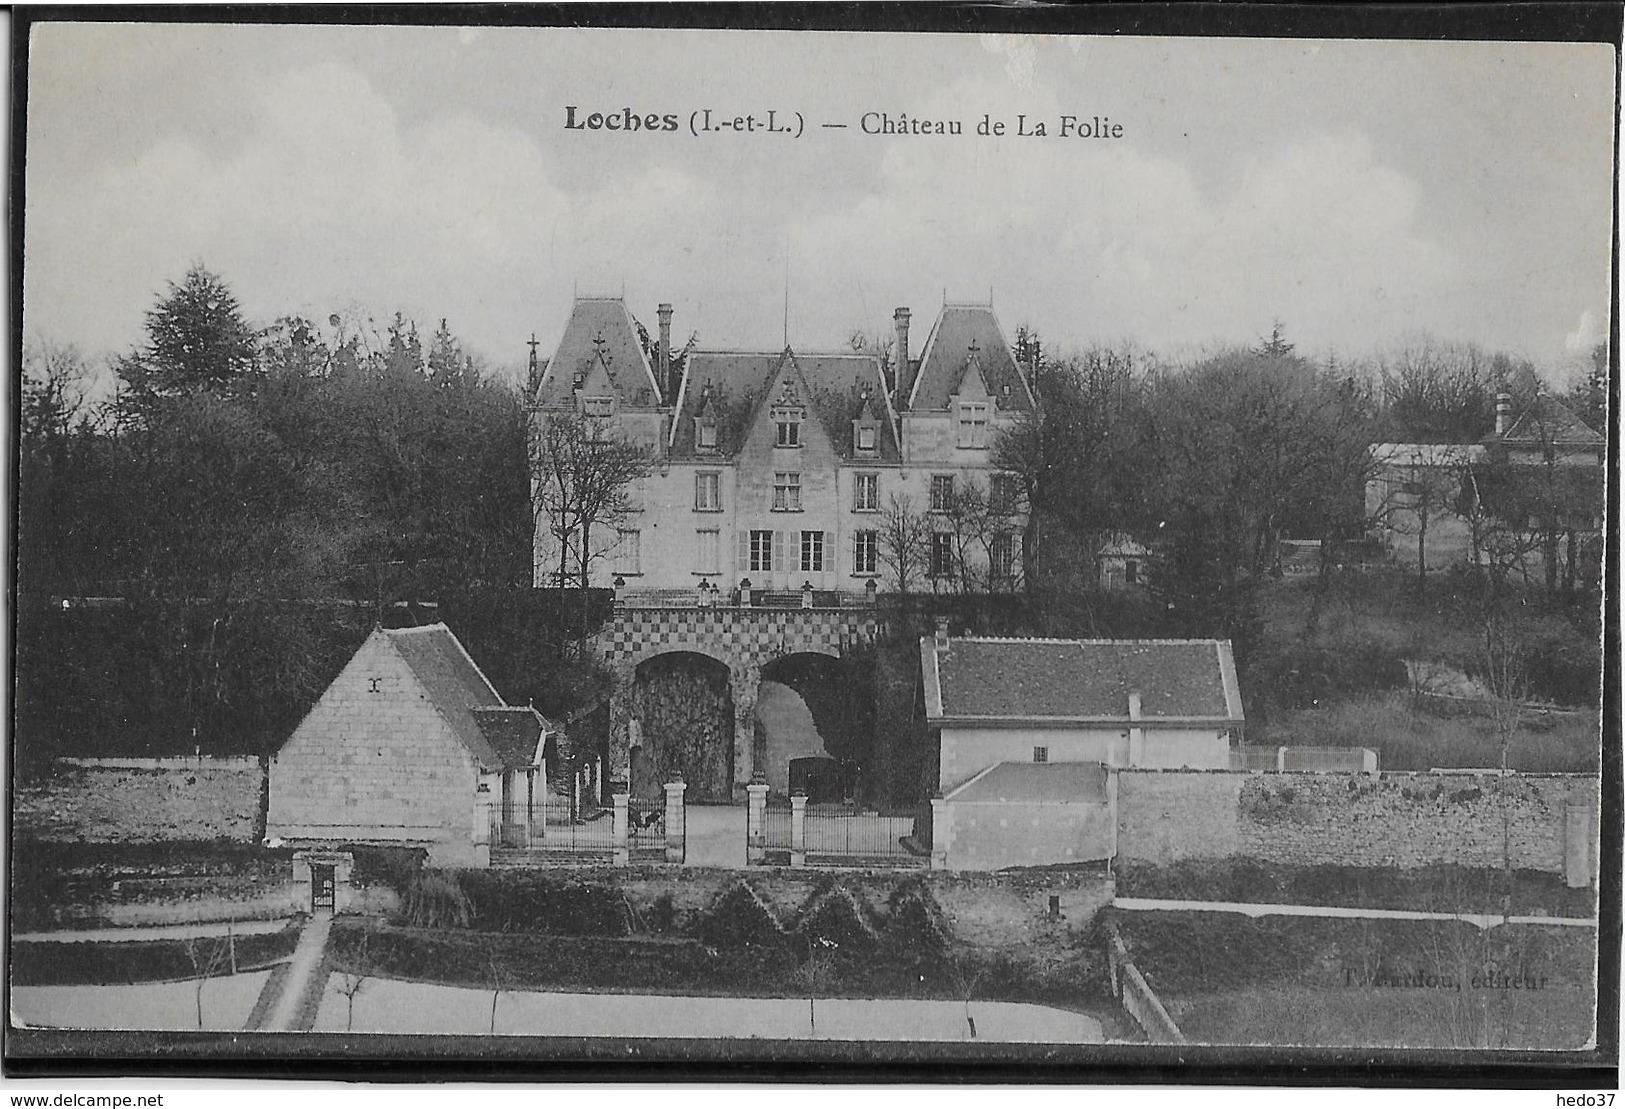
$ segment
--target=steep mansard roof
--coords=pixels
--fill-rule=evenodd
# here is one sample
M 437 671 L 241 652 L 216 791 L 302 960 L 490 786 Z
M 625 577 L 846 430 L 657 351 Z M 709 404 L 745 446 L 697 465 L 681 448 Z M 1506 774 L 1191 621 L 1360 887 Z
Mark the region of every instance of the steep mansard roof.
M 897 461 L 900 455 L 884 397 L 884 382 L 877 357 L 847 353 L 799 354 L 787 348 L 780 352 L 750 353 L 694 350 L 689 355 L 671 438 L 671 459 L 727 458 L 739 453 L 760 409 L 773 400 L 773 386 L 787 376 L 797 383 L 797 390 L 811 415 L 818 420 L 838 457 L 853 459 L 852 421 L 859 418 L 866 405 L 880 423 L 878 460 Z M 718 425 L 718 449 L 715 454 L 696 451 L 695 416 L 714 416 Z
M 1243 714 L 1229 641 L 1215 640 L 1072 640 L 952 638 L 945 649 L 929 636 L 920 642 L 928 714 L 929 718 L 1043 719 L 1130 722 L 1129 694 L 1136 691 L 1141 697 L 1141 719 L 1150 722 L 1186 719 L 1243 721 Z
M 909 382 L 906 401 L 899 406 L 910 411 L 939 411 L 948 409 L 950 397 L 958 392 L 971 362 L 976 361 L 987 390 L 1001 410 L 1025 411 L 1034 406 L 1030 388 L 1015 361 L 1011 348 L 990 305 L 945 305 L 921 349 L 918 367 Z
M 601 364 L 622 404 L 642 407 L 661 404 L 661 389 L 645 353 L 634 321 L 622 298 L 583 298 L 575 300 L 557 349 L 547 365 L 533 403 L 556 406 L 570 401 L 576 376 L 593 377 Z

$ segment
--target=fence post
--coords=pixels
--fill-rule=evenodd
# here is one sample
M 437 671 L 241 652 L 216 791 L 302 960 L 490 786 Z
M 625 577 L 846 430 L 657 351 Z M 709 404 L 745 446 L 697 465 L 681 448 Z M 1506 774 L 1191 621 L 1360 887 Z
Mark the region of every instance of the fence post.
M 766 800 L 769 789 L 767 782 L 754 780 L 746 786 L 748 797 L 747 822 L 747 864 L 761 864 L 765 859 L 765 816 Z
M 1285 761 L 1287 748 L 1284 746 L 1277 747 L 1276 772 L 1285 772 Z
M 665 841 L 665 857 L 667 862 L 681 863 L 685 862 L 686 810 L 684 796 L 687 784 L 680 779 L 665 784 L 665 814 L 664 819 Z
M 797 792 L 792 795 L 790 863 L 792 867 L 805 867 L 806 852 L 805 847 L 805 811 L 807 799 L 805 793 Z
M 628 866 L 630 859 L 628 832 L 629 793 L 615 793 L 613 797 L 613 826 L 614 862 L 615 866 Z

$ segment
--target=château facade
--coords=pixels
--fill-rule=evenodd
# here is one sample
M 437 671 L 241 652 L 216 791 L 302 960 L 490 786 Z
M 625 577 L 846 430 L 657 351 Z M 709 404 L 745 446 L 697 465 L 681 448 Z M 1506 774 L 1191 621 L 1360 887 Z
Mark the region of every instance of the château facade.
M 579 416 L 581 435 L 631 441 L 649 453 L 653 471 L 629 490 L 628 508 L 590 540 L 589 583 L 633 594 L 676 591 L 727 605 L 746 582 L 751 591 L 849 593 L 897 590 L 900 573 L 916 591 L 1015 588 L 1021 575 L 1021 503 L 1016 481 L 994 469 L 989 457 L 997 434 L 1034 407 L 1034 395 L 990 304 L 945 304 L 916 357 L 910 356 L 910 310 L 897 308 L 891 368 L 872 353 L 762 352 L 671 348 L 672 307 L 660 304 L 658 341 L 643 333 L 620 297 L 578 297 L 552 359 L 533 369 L 532 434 L 541 437 L 551 420 Z M 534 548 L 534 585 L 555 585 L 562 564 L 570 581 L 580 581 L 580 539 L 538 512 Z

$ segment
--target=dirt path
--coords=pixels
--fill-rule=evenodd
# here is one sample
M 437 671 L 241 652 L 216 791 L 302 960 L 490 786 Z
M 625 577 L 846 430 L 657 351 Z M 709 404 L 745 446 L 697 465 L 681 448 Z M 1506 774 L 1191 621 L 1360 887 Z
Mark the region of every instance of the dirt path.
M 265 1024 L 265 1031 L 303 1031 L 308 1029 L 298 1027 L 305 997 L 313 990 L 321 990 L 325 985 L 325 975 L 322 982 L 315 981 L 322 964 L 324 950 L 330 932 L 332 919 L 330 914 L 323 912 L 314 917 L 304 926 L 291 959 L 287 975 L 281 979 L 281 993 L 272 1006 Z

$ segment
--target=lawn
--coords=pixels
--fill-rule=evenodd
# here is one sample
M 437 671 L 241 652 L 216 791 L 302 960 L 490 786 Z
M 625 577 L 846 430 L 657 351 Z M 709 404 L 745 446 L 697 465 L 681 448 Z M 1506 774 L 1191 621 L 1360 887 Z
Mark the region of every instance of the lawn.
M 1233 914 L 1197 912 L 1117 913 L 1118 924 L 1134 961 L 1187 1036 L 1196 1042 L 1342 1046 L 1484 1047 L 1570 1049 L 1582 1046 L 1591 1034 L 1595 1008 L 1596 933 L 1589 929 L 1526 925 L 1502 926 L 1484 931 L 1460 922 L 1290 918 L 1248 918 Z
M 1310 988 L 1281 986 L 1190 996 L 1163 996 L 1162 1000 L 1183 1033 L 1194 1043 L 1238 1045 L 1569 1050 L 1583 1048 L 1593 1035 L 1595 996 L 1588 990 L 1570 986 L 1529 991 L 1471 988 L 1460 991 L 1401 987 Z
M 1441 715 L 1438 710 L 1414 703 L 1407 691 L 1367 692 L 1317 708 L 1274 710 L 1267 725 L 1248 732 L 1249 743 L 1267 747 L 1282 746 L 1368 747 L 1377 750 L 1381 770 L 1426 770 L 1434 768 L 1500 767 L 1501 743 L 1494 719 L 1480 715 Z M 1595 713 L 1544 713 L 1531 710 L 1520 713 L 1507 752 L 1511 769 L 1539 773 L 1599 773 L 1602 719 Z

